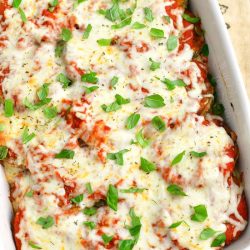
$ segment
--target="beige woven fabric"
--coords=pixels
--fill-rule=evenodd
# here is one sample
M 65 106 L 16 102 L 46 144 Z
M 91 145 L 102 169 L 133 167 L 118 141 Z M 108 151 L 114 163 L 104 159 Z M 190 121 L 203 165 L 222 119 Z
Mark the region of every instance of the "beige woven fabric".
M 250 0 L 218 0 L 228 28 L 233 44 L 243 77 L 248 94 L 250 100 L 250 28 L 249 30 L 250 24 Z

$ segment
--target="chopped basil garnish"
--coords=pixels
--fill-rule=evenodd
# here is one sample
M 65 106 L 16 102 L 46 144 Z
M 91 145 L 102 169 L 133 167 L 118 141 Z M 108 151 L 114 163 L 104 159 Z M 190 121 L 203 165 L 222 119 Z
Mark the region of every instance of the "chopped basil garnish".
M 147 8 L 144 8 L 145 19 L 150 22 L 152 22 L 154 19 L 152 11 L 150 8 L 146 7 Z
M 22 1 L 23 0 L 13 0 L 12 6 L 15 8 L 18 8 L 20 5 Z
M 82 38 L 84 39 L 88 39 L 91 31 L 92 29 L 92 25 L 90 24 L 88 24 L 83 34 Z
M 173 51 L 178 45 L 178 38 L 176 36 L 172 35 L 170 35 L 167 42 L 167 48 L 169 52 Z
M 97 43 L 101 46 L 110 46 L 112 41 L 112 39 L 100 39 L 96 41 L 98 42 Z
M 199 22 L 200 20 L 200 18 L 198 17 L 191 17 L 189 14 L 185 13 L 182 15 L 183 19 L 184 19 L 189 22 L 194 24 Z
M 207 44 L 204 44 L 200 52 L 201 52 L 201 54 L 207 57 L 209 56 L 209 48 Z
M 122 11 L 119 7 L 118 1 L 113 1 L 114 3 L 112 7 L 106 11 L 101 14 L 105 14 L 105 17 L 109 20 L 113 22 L 115 22 L 117 20 L 121 19 L 121 15 L 123 15 Z
M 85 88 L 85 93 L 88 94 L 92 93 L 93 92 L 99 88 L 98 86 L 90 86 L 92 87 L 83 86 L 84 90 Z
M 142 29 L 146 27 L 146 25 L 138 22 L 136 22 L 130 27 L 133 29 Z
M 72 197 L 70 201 L 73 203 L 78 204 L 82 202 L 84 197 L 83 194 L 81 194 L 77 196 L 73 198 Z
M 119 191 L 122 193 L 142 193 L 145 189 L 146 188 L 141 188 L 131 187 L 128 189 L 120 189 Z
M 217 247 L 221 246 L 225 243 L 226 239 L 226 237 L 225 233 L 222 233 L 217 236 L 216 237 L 213 241 L 211 245 L 211 247 Z
M 35 242 L 29 241 L 28 243 L 31 248 L 36 249 L 42 249 L 42 248 L 34 243 Z
M 53 1 L 49 3 L 49 8 L 47 9 L 51 12 L 53 12 L 55 8 L 59 3 L 58 0 L 53 0 Z
M 127 129 L 131 129 L 135 127 L 138 123 L 140 119 L 140 114 L 139 114 L 134 113 L 130 115 L 127 119 L 126 123 L 126 127 Z
M 115 236 L 109 236 L 106 234 L 104 234 L 101 236 L 105 245 L 109 244 L 110 240 L 111 242 L 114 237 Z
M 91 185 L 92 184 L 88 183 L 86 185 L 87 192 L 90 194 L 93 194 L 93 190 Z
M 193 207 L 194 209 L 194 213 L 191 217 L 191 220 L 199 222 L 201 222 L 205 221 L 208 216 L 206 207 L 204 206 L 206 205 L 200 205 Z
M 117 211 L 118 199 L 118 191 L 116 187 L 110 184 L 109 187 L 107 194 L 107 205 L 112 209 L 115 211 Z
M 40 217 L 37 221 L 36 223 L 42 226 L 43 229 L 47 229 L 53 226 L 54 225 L 54 221 L 53 217 L 49 216 L 47 217 Z
M 83 211 L 84 214 L 90 216 L 95 215 L 97 213 L 97 209 L 93 207 L 86 207 Z
M 73 159 L 74 157 L 75 152 L 71 150 L 63 149 L 60 153 L 56 154 L 55 157 L 57 159 Z
M 75 8 L 77 8 L 78 5 L 88 0 L 76 0 L 73 6 Z
M 30 141 L 35 137 L 35 133 L 31 133 L 31 134 L 28 133 L 29 131 L 27 127 L 25 127 L 23 132 L 22 135 L 22 140 L 23 144 L 26 144 Z
M 222 116 L 224 113 L 225 109 L 223 105 L 219 103 L 215 103 L 214 105 L 213 103 L 212 110 L 213 114 L 215 115 Z
M 149 161 L 142 157 L 141 158 L 140 170 L 141 168 L 144 172 L 149 173 L 156 170 L 156 168 L 155 164 Z
M 184 221 L 179 221 L 177 222 L 176 222 L 170 225 L 169 228 L 171 229 L 176 228 L 182 224 L 183 222 Z
M 130 99 L 126 99 L 121 96 L 122 95 L 116 94 L 115 96 L 116 102 L 120 105 L 126 104 L 130 103 Z
M 61 39 L 66 42 L 67 42 L 72 39 L 73 35 L 72 37 L 72 32 L 68 29 L 67 28 L 63 28 L 61 34 Z
M 167 187 L 167 191 L 171 194 L 177 196 L 187 196 L 185 192 L 184 193 L 183 188 L 175 184 L 172 184 Z
M 30 191 L 26 192 L 25 196 L 28 197 L 33 197 L 34 192 L 32 191 L 34 190 L 28 190 Z
M 160 108 L 164 106 L 165 106 L 164 100 L 159 94 L 155 94 L 153 95 L 148 96 L 145 98 L 144 105 L 145 107 L 154 108 Z
M 47 98 L 49 91 L 49 85 L 50 84 L 46 83 L 42 85 L 43 86 L 39 88 L 37 92 L 37 95 L 40 101 L 41 101 Z
M 136 133 L 136 142 L 143 148 L 147 147 L 149 145 L 150 141 L 144 137 L 143 132 L 142 134 L 143 130 L 142 128 L 140 131 Z
M 131 24 L 132 20 L 132 19 L 133 18 L 129 17 L 125 19 L 118 24 L 112 25 L 111 28 L 114 29 L 120 29 Z
M 216 234 L 216 231 L 210 228 L 205 228 L 200 234 L 199 239 L 202 240 L 206 240 L 212 237 Z
M 205 152 L 200 152 L 192 151 L 190 152 L 191 156 L 198 158 L 204 157 L 204 156 L 208 154 Z
M 26 97 L 23 102 L 24 105 L 29 109 L 33 111 L 34 111 L 49 103 L 51 100 L 51 98 L 45 98 L 45 99 L 34 104 L 30 103 L 28 99 Z
M 65 42 L 61 40 L 62 41 L 58 41 L 56 45 L 55 52 L 55 56 L 57 57 L 61 57 L 63 53 L 65 46 Z
M 123 150 L 122 150 L 116 153 L 108 153 L 107 155 L 107 159 L 114 160 L 115 160 L 116 164 L 121 165 L 121 167 L 124 163 L 123 155 L 129 151 L 130 150 L 125 149 Z
M 104 111 L 108 113 L 111 112 L 116 111 L 120 109 L 121 109 L 121 105 L 119 105 L 116 101 L 110 104 L 111 105 L 107 105 L 105 104 L 101 105 L 101 107 L 103 110 Z
M 176 86 L 180 87 L 184 87 L 188 86 L 184 83 L 184 81 L 180 79 L 171 81 L 172 80 L 170 80 L 166 78 L 163 80 L 162 81 L 166 86 L 169 91 L 171 91 L 175 89 L 176 87 Z
M 163 121 L 161 117 L 157 116 L 155 116 L 152 120 L 152 124 L 155 129 L 161 132 L 165 131 L 166 130 L 166 126 L 164 121 Z
M 5 117 L 11 117 L 14 113 L 14 104 L 12 100 L 10 99 L 6 99 L 4 103 L 4 113 Z
M 8 153 L 8 148 L 5 146 L 0 146 L 0 160 L 2 160 L 6 158 Z
M 164 38 L 164 34 L 165 35 L 163 30 L 155 28 L 151 28 L 150 33 L 151 37 L 158 39 L 160 38 Z
M 99 79 L 96 77 L 97 73 L 96 72 L 92 72 L 92 71 L 88 73 L 85 73 L 85 74 L 81 76 L 81 81 L 84 82 L 95 84 L 98 83 Z
M 84 225 L 92 230 L 95 229 L 96 225 L 96 223 L 91 221 L 87 221 L 83 223 Z
M 151 62 L 150 69 L 152 71 L 154 71 L 160 68 L 161 63 L 160 62 L 152 61 L 154 60 L 150 58 L 149 61 Z
M 69 87 L 72 83 L 72 82 L 65 74 L 61 73 L 57 76 L 56 80 L 60 82 L 61 83 L 63 88 L 65 89 Z
M 133 208 L 131 208 L 129 212 L 129 215 L 131 219 L 131 226 L 128 227 L 128 229 L 130 233 L 131 236 L 134 237 L 136 243 L 138 241 L 140 232 L 142 225 L 140 219 L 135 213 Z
M 169 24 L 171 20 L 170 17 L 165 15 L 164 18 Z
M 120 240 L 119 243 L 118 250 L 132 250 L 135 244 L 135 241 L 131 239 L 128 239 L 124 240 Z
M 170 166 L 173 166 L 177 164 L 182 161 L 183 158 L 186 152 L 187 151 L 184 151 L 182 152 L 175 157 L 172 161 Z
M 20 8 L 18 8 L 18 9 L 21 19 L 24 23 L 27 22 L 27 18 L 24 11 Z
M 111 88 L 114 88 L 117 83 L 118 83 L 119 79 L 117 76 L 115 76 L 111 79 L 110 84 Z
M 44 116 L 49 119 L 52 119 L 56 117 L 58 112 L 56 107 L 52 106 L 53 107 L 47 107 L 43 109 Z

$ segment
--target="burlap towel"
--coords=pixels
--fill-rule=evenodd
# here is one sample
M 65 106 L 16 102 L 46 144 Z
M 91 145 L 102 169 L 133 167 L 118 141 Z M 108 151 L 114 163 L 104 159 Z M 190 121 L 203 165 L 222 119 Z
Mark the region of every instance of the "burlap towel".
M 250 100 L 250 29 L 249 31 L 250 23 L 250 0 L 218 0 L 228 28 L 234 47 L 241 70 L 247 90 L 249 98 Z

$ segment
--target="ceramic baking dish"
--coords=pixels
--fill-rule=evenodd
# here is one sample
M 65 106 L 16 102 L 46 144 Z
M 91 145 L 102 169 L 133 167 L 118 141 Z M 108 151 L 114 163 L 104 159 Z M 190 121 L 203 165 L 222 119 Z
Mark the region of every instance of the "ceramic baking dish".
M 218 85 L 218 93 L 221 101 L 224 105 L 226 110 L 226 123 L 238 134 L 238 142 L 240 150 L 240 159 L 238 164 L 240 169 L 244 171 L 245 187 L 246 194 L 248 202 L 250 199 L 250 175 L 250 111 L 248 100 L 240 72 L 226 28 L 223 18 L 220 12 L 219 6 L 217 0 L 190 0 L 191 6 L 195 14 L 201 17 L 204 28 L 206 32 L 206 37 L 210 50 L 209 62 L 210 72 L 216 77 Z M 1 220 L 0 233 L 0 250 L 14 250 L 15 248 L 11 231 L 11 219 L 12 215 L 11 206 L 8 197 L 8 185 L 5 179 L 4 173 L 2 168 L 0 168 L 0 216 Z M 250 250 L 250 227 L 248 227 L 241 238 L 227 249 L 230 250 Z

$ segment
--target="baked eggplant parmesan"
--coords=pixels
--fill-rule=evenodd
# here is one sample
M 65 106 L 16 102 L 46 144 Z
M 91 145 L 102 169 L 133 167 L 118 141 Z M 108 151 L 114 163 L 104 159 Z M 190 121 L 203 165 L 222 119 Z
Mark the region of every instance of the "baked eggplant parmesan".
M 189 11 L 187 1 L 177 0 L 0 0 L 0 95 L 1 99 L 0 134 L 0 158 L 10 186 L 10 199 L 14 208 L 13 233 L 17 250 L 39 249 L 50 250 L 76 250 L 80 249 L 97 250 L 107 249 L 130 250 L 195 250 L 222 249 L 238 238 L 246 226 L 248 216 L 242 176 L 235 168 L 238 152 L 235 133 L 226 126 L 223 120 L 223 105 L 218 102 L 215 91 L 216 82 L 208 72 L 208 62 L 209 48 L 205 41 L 200 18 Z

